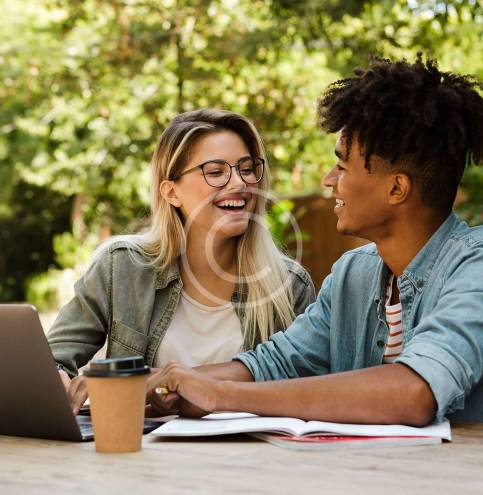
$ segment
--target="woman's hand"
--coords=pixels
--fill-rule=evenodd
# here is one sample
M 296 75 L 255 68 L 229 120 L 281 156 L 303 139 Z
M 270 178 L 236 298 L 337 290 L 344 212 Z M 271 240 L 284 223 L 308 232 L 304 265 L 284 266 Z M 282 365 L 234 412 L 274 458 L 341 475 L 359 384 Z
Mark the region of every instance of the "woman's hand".
M 68 393 L 70 386 L 71 380 L 69 376 L 65 370 L 61 369 L 59 369 L 59 375 L 61 379 L 62 383 L 67 394 L 69 394 Z
M 68 392 L 69 400 L 71 404 L 72 410 L 76 416 L 79 412 L 80 408 L 82 407 L 86 400 L 88 396 L 87 386 L 86 379 L 82 374 L 78 376 L 73 378 L 70 384 Z
M 218 409 L 220 404 L 221 392 L 221 381 L 209 377 L 204 373 L 172 363 L 153 375 L 148 379 L 147 398 L 152 410 L 160 415 L 175 414 L 192 417 L 200 417 Z M 155 392 L 160 388 L 167 388 L 170 392 L 166 395 Z
M 73 411 L 76 416 L 80 409 L 85 402 L 88 396 L 86 381 L 85 377 L 83 375 L 75 377 L 71 380 L 68 374 L 63 370 L 59 370 L 59 373 L 61 380 L 66 392 Z

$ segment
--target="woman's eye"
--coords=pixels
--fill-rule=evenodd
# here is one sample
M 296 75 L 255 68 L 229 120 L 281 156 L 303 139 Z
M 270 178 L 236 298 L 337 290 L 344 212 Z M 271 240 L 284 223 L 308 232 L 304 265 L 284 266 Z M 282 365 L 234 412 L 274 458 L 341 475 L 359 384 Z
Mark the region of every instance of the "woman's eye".
M 244 168 L 239 171 L 244 175 L 250 175 L 254 173 L 254 169 L 252 168 Z
M 223 171 L 221 170 L 211 170 L 206 172 L 207 175 L 215 177 L 215 176 L 219 176 L 223 174 Z

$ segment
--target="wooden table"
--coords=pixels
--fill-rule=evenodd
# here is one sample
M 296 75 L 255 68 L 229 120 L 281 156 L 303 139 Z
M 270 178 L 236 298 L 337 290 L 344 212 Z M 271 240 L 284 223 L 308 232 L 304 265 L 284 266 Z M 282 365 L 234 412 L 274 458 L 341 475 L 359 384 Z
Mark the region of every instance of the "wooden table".
M 428 446 L 300 452 L 285 450 L 245 436 L 206 439 L 168 440 L 144 436 L 143 450 L 135 454 L 96 454 L 93 442 L 81 444 L 0 436 L 0 495 L 85 494 L 179 495 L 186 494 L 278 494 L 303 495 L 308 493 L 321 494 L 422 494 L 483 495 L 483 424 L 453 426 L 453 443 L 436 446 Z

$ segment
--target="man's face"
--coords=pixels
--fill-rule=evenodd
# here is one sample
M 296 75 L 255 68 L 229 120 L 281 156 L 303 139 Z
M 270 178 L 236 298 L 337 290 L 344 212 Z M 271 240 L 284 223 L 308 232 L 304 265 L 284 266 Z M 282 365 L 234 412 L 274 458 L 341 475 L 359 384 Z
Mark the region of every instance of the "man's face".
M 388 203 L 390 188 L 390 177 L 388 173 L 384 173 L 379 167 L 373 167 L 370 173 L 364 166 L 365 159 L 361 152 L 357 138 L 354 136 L 349 154 L 347 155 L 346 140 L 340 132 L 335 149 L 335 154 L 337 158 L 337 162 L 324 178 L 323 182 L 324 186 L 333 188 L 333 197 L 337 199 L 334 211 L 338 218 L 337 231 L 342 234 L 354 235 L 371 240 L 377 240 L 386 233 L 392 212 Z M 371 157 L 371 162 L 377 160 L 382 160 L 378 157 Z

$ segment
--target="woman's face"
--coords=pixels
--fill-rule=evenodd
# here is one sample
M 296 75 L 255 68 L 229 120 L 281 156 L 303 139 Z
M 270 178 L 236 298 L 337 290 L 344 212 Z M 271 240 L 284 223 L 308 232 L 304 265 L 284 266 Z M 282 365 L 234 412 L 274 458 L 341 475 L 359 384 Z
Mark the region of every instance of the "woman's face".
M 250 213 L 254 212 L 257 199 L 258 184 L 247 185 L 241 178 L 236 169 L 232 167 L 230 181 L 224 187 L 213 187 L 208 184 L 201 169 L 196 167 L 211 160 L 223 160 L 232 165 L 236 164 L 240 158 L 250 156 L 249 151 L 242 139 L 235 133 L 231 131 L 223 131 L 208 134 L 200 139 L 192 148 L 188 162 L 182 172 L 192 171 L 181 176 L 174 184 L 175 193 L 180 202 L 179 207 L 182 213 L 185 224 L 188 223 L 190 229 L 196 228 L 197 233 L 212 234 L 216 240 L 224 240 L 241 235 L 247 230 L 250 219 Z M 209 170 L 205 165 L 205 173 L 210 181 L 215 179 L 220 172 L 212 168 L 211 179 L 208 174 Z

